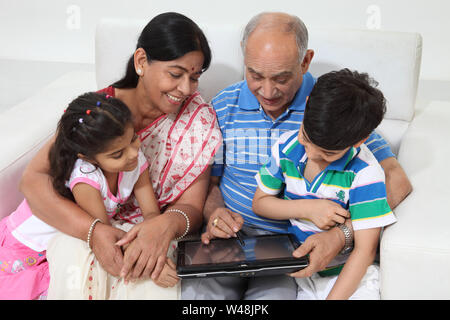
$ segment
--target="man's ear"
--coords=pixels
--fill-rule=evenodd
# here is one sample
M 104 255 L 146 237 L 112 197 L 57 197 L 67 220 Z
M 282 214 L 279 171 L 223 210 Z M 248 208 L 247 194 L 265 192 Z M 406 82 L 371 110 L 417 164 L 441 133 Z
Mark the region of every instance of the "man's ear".
M 308 70 L 312 60 L 314 56 L 314 52 L 312 49 L 308 49 L 303 60 L 301 64 L 302 72 L 302 74 L 305 74 Z
M 368 141 L 366 140 L 370 137 L 368 135 L 367 137 L 361 140 L 352 146 L 355 148 L 357 148 L 366 141 Z

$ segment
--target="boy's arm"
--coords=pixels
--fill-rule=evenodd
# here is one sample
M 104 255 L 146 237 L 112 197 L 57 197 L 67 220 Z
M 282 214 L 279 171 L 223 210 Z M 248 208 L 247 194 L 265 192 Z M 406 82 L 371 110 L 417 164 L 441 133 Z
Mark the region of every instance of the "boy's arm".
M 319 229 L 327 230 L 338 224 L 344 223 L 345 219 L 349 217 L 349 212 L 336 203 L 328 200 L 316 199 L 305 199 L 287 200 L 278 198 L 274 195 L 268 194 L 263 191 L 258 187 L 254 195 L 252 206 L 252 210 L 257 214 L 264 217 L 278 220 L 297 219 L 306 219 L 312 221 Z M 257 179 L 259 185 L 261 179 Z
M 144 169 L 137 181 L 134 187 L 134 194 L 141 210 L 142 214 L 144 218 L 152 217 L 156 216 L 160 214 L 159 206 L 151 183 L 148 170 Z
M 337 299 L 341 300 L 348 299 L 357 289 L 369 266 L 373 263 L 377 248 L 381 228 L 373 228 L 371 229 L 358 230 L 354 232 L 354 248 L 351 254 L 327 298 L 328 299 Z

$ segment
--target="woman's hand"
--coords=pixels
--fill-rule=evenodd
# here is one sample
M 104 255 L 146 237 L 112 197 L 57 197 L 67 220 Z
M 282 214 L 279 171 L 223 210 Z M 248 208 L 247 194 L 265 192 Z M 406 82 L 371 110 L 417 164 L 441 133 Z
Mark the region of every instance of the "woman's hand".
M 209 241 L 214 238 L 228 238 L 236 236 L 236 232 L 242 228 L 244 221 L 241 215 L 223 207 L 224 208 L 218 208 L 210 215 L 209 220 L 207 224 L 206 230 L 201 236 L 202 242 L 205 244 L 209 244 Z
M 150 277 L 154 280 L 158 278 L 164 267 L 170 242 L 175 238 L 175 232 L 173 229 L 173 225 L 170 220 L 170 215 L 163 214 L 151 219 L 145 219 L 143 222 L 136 225 L 120 240 L 115 245 L 122 246 L 129 243 L 124 253 L 123 266 L 120 272 L 120 277 L 124 278 L 126 281 Z
M 105 271 L 106 271 L 112 275 L 118 277 L 123 266 L 123 255 L 120 247 L 114 244 L 125 235 L 124 231 L 114 227 L 101 223 L 97 223 L 94 228 L 92 233 L 91 246 L 93 253 Z

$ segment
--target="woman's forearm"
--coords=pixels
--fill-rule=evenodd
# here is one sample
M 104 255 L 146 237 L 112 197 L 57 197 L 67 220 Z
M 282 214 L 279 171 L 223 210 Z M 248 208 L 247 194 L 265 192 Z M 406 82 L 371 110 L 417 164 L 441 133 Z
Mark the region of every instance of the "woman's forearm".
M 183 211 L 187 216 L 189 220 L 189 234 L 196 232 L 200 229 L 203 221 L 203 212 L 207 195 L 210 176 L 210 168 L 209 168 L 199 176 L 195 182 L 188 187 L 176 202 L 169 206 L 165 211 L 166 213 L 171 209 L 175 209 Z M 179 236 L 183 234 L 187 227 L 187 222 L 185 218 L 182 214 L 175 212 L 176 216 L 172 213 L 171 215 L 177 217 L 172 222 L 174 226 L 170 226 L 175 229 L 176 236 Z
M 77 205 L 69 199 L 63 197 L 54 191 L 49 175 L 39 174 L 32 174 L 28 176 L 24 174 L 21 190 L 24 194 L 31 209 L 34 215 L 46 223 L 52 226 L 62 232 L 79 239 L 86 240 L 88 231 L 93 218 L 84 211 Z
M 48 174 L 49 162 L 48 157 L 49 151 L 55 139 L 51 138 L 36 155 L 27 166 L 21 179 L 19 188 L 24 195 L 34 215 L 43 221 L 64 233 L 86 241 L 86 236 L 93 219 L 73 202 L 63 197 L 54 190 L 50 177 Z

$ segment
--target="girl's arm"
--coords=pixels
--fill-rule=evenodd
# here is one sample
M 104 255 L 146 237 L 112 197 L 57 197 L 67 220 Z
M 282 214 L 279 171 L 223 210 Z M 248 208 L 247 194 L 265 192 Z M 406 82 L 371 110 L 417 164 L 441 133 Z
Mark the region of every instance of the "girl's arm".
M 100 219 L 102 223 L 110 225 L 109 219 L 106 213 L 106 209 L 103 201 L 102 196 L 99 190 L 86 183 L 77 183 L 72 189 L 72 193 L 74 197 L 77 204 L 94 218 Z
M 254 195 L 252 206 L 253 211 L 259 215 L 268 218 L 280 220 L 293 219 L 307 219 L 313 222 L 319 229 L 328 229 L 336 225 L 336 223 L 344 223 L 345 218 L 349 217 L 349 212 L 336 203 L 328 200 L 316 199 L 308 199 L 288 200 L 277 198 L 276 196 L 265 193 L 258 187 Z
M 152 185 L 150 181 L 149 173 L 146 168 L 141 174 L 134 187 L 134 194 L 138 203 L 144 218 L 151 218 L 159 215 L 160 213 L 158 202 L 155 195 Z
M 328 299 L 337 299 L 341 300 L 348 299 L 357 289 L 369 266 L 373 263 L 376 253 L 381 228 L 371 228 L 373 229 L 358 230 L 354 232 L 354 248 L 344 267 L 339 275 L 337 280 L 327 298 Z

